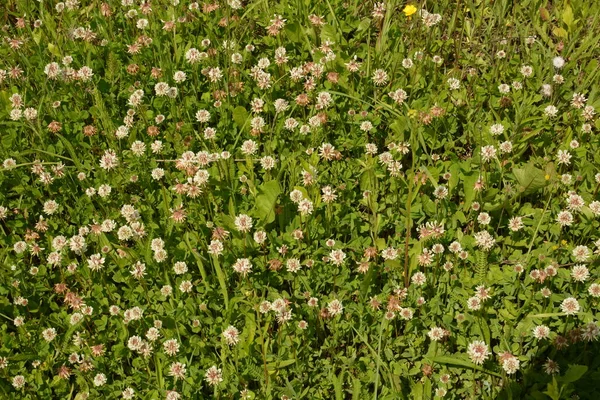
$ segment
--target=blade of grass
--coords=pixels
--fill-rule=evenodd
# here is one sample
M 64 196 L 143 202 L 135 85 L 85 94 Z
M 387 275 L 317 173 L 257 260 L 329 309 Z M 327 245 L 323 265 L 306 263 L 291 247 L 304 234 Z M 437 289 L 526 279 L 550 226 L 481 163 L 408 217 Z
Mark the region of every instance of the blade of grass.
M 58 133 L 56 133 L 56 135 L 61 141 L 67 150 L 78 169 L 83 170 L 83 166 L 77 157 L 76 153 L 72 145 L 71 144 L 65 137 Z
M 383 318 L 380 324 L 378 343 L 377 356 L 377 361 L 375 377 L 375 385 L 374 400 L 377 400 L 378 396 L 379 373 L 379 371 L 381 364 L 381 356 L 380 358 L 381 350 L 382 335 L 383 329 L 384 320 Z
M 497 377 L 502 378 L 502 375 L 497 373 L 478 366 L 471 362 L 454 357 L 450 356 L 439 356 L 431 358 L 431 362 L 454 367 L 461 367 L 478 371 Z

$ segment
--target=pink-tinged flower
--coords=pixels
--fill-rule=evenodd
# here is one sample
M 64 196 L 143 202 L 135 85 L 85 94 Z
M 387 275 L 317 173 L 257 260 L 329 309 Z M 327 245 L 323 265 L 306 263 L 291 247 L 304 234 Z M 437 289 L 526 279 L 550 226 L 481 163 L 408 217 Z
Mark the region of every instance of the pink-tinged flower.
M 389 79 L 389 77 L 386 71 L 382 69 L 378 69 L 376 70 L 375 70 L 372 76 L 373 83 L 377 86 L 382 86 L 386 85 Z
M 12 380 L 12 384 L 15 389 L 20 389 L 25 385 L 26 381 L 23 375 L 16 375 Z
M 600 284 L 594 283 L 593 284 L 592 283 L 588 289 L 588 293 L 593 297 L 596 298 L 600 297 Z
M 558 363 L 548 358 L 546 362 L 545 362 L 543 366 L 544 368 L 544 372 L 549 375 L 550 375 L 558 374 L 560 372 L 560 368 L 558 364 Z
M 247 215 L 243 214 L 241 214 L 236 217 L 234 222 L 237 230 L 244 233 L 248 232 L 252 227 L 253 225 L 253 221 L 251 217 Z
M 572 214 L 568 211 L 564 210 L 558 213 L 556 221 L 558 222 L 561 227 L 570 226 L 573 222 L 574 219 Z
M 106 375 L 102 373 L 96 374 L 93 380 L 94 386 L 99 387 L 104 385 L 107 381 Z
M 106 150 L 100 161 L 100 167 L 108 171 L 113 169 L 117 167 L 119 163 L 118 159 L 115 152 L 112 150 Z
M 56 330 L 53 328 L 46 328 L 42 333 L 43 338 L 48 342 L 51 342 L 57 335 Z
M 590 274 L 588 268 L 584 265 L 579 264 L 581 265 L 574 265 L 571 271 L 571 276 L 574 281 L 579 282 L 584 282 L 589 278 Z
M 467 300 L 467 306 L 469 310 L 479 310 L 481 307 L 481 299 L 475 295 Z
M 482 341 L 476 340 L 469 344 L 467 353 L 473 363 L 479 365 L 483 364 L 484 361 L 488 359 L 491 354 L 487 345 Z
M 520 362 L 518 358 L 507 352 L 505 353 L 500 354 L 500 359 L 502 366 L 502 367 L 506 373 L 510 375 L 516 373 L 520 367 Z
M 539 340 L 548 338 L 550 334 L 550 328 L 544 325 L 540 325 L 533 328 L 533 335 L 535 338 Z
M 432 341 L 438 341 L 443 340 L 446 336 L 450 334 L 448 331 L 442 328 L 438 327 L 433 327 L 427 334 Z
M 571 315 L 575 314 L 579 312 L 580 308 L 579 302 L 575 298 L 571 297 L 564 299 L 560 306 L 562 312 L 566 314 L 567 315 Z
M 589 322 L 581 328 L 581 338 L 586 341 L 593 341 L 597 340 L 600 335 L 600 327 L 594 322 Z
M 484 162 L 488 162 L 493 159 L 496 158 L 497 152 L 496 148 L 494 146 L 490 145 L 488 146 L 483 146 L 481 149 L 481 157 Z
M 574 257 L 577 262 L 587 262 L 592 253 L 590 249 L 587 246 L 581 245 L 576 247 L 575 248 L 572 252 L 572 253 Z
M 332 316 L 341 315 L 344 307 L 340 301 L 336 299 L 330 302 L 327 307 L 327 310 L 330 316 Z
M 186 369 L 186 365 L 179 362 L 175 362 L 170 365 L 169 370 L 169 375 L 174 377 L 175 381 L 179 379 L 183 380 L 184 378 L 185 380 Z
M 417 286 L 421 286 L 425 285 L 426 281 L 426 277 L 424 273 L 420 272 L 416 272 L 411 278 L 411 282 L 415 285 Z
M 222 334 L 226 341 L 229 346 L 234 345 L 238 343 L 239 341 L 239 331 L 233 326 L 229 326 L 228 328 L 224 330 Z
M 205 375 L 205 379 L 211 386 L 215 386 L 222 382 L 223 380 L 222 374 L 222 370 L 213 365 L 206 371 Z
M 180 346 L 177 340 L 175 339 L 170 339 L 166 341 L 165 341 L 163 345 L 165 353 L 170 356 L 176 355 L 179 351 Z
M 242 259 L 237 259 L 236 263 L 233 265 L 233 269 L 238 273 L 245 277 L 252 269 L 252 264 L 249 259 L 245 258 L 240 258 Z
M 332 250 L 330 253 L 329 257 L 329 261 L 334 265 L 338 266 L 343 264 L 346 257 L 346 254 L 340 249 L 336 250 Z

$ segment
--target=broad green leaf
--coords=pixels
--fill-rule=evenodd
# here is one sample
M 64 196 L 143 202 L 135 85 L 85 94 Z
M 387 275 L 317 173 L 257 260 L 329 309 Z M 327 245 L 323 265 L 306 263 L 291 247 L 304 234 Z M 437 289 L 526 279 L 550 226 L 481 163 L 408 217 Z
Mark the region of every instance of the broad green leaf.
M 543 393 L 547 395 L 553 400 L 559 400 L 560 398 L 560 392 L 558 388 L 558 383 L 555 377 L 553 377 L 552 382 L 548 383 L 546 392 Z
M 254 344 L 254 339 L 256 331 L 255 313 L 247 313 L 245 320 L 245 330 L 247 335 L 246 339 L 244 343 L 244 347 L 246 352 L 246 354 L 250 354 L 250 346 Z
M 361 391 L 361 383 L 359 379 L 358 378 L 354 378 L 353 381 L 353 385 L 352 400 L 358 400 L 360 399 Z
M 336 375 L 334 374 L 331 375 L 331 380 L 332 378 L 334 388 L 335 400 L 344 400 L 343 389 L 344 370 L 342 368 L 342 370 L 338 376 L 334 376 Z
M 587 371 L 588 367 L 584 365 L 570 365 L 564 376 L 557 378 L 557 381 L 566 384 L 575 382 L 579 380 Z
M 59 50 L 57 46 L 52 43 L 48 43 L 48 49 L 51 54 L 57 57 L 60 57 L 61 55 Z
M 536 167 L 532 163 L 528 163 L 525 167 L 521 168 L 516 168 L 512 170 L 519 185 L 517 190 L 524 195 L 532 193 L 545 187 L 547 182 L 545 178 L 546 173 L 542 170 Z
M 568 5 L 566 5 L 565 8 L 562 13 L 562 19 L 563 21 L 567 26 L 570 31 L 574 22 L 574 17 L 572 8 Z
M 277 180 L 273 180 L 258 186 L 258 195 L 255 202 L 256 215 L 263 223 L 267 224 L 273 222 L 275 218 L 275 207 L 277 199 L 281 192 L 281 188 Z
M 285 26 L 285 31 L 287 35 L 287 38 L 293 42 L 301 42 L 301 31 L 303 28 L 296 22 L 292 22 L 294 23 L 290 23 Z
M 58 137 L 65 147 L 70 155 L 72 160 L 77 167 L 80 171 L 83 170 L 83 166 L 79 160 L 72 144 L 65 137 L 58 133 L 54 134 Z
M 567 31 L 563 28 L 557 27 L 555 27 L 552 31 L 553 34 L 558 37 L 562 38 L 566 38 L 568 35 Z
M 233 120 L 239 128 L 245 127 L 244 126 L 248 118 L 248 114 L 247 110 L 243 107 L 242 106 L 238 106 L 234 109 L 233 114 Z
M 475 191 L 474 186 L 477 181 L 479 177 L 477 174 L 472 173 L 470 174 L 465 174 L 463 182 L 464 198 L 463 211 L 468 211 L 470 208 L 475 198 Z
M 412 388 L 411 392 L 410 397 L 415 400 L 422 400 L 424 395 L 424 388 L 422 383 L 418 381 Z
M 478 371 L 501 378 L 502 375 L 492 371 L 482 368 L 471 362 L 456 357 L 448 356 L 438 356 L 431 359 L 432 362 L 455 367 L 461 367 Z
M 272 362 L 267 364 L 267 368 L 270 375 L 277 371 L 276 370 L 280 368 L 284 368 L 296 362 L 296 359 L 288 359 L 288 360 L 277 362 Z

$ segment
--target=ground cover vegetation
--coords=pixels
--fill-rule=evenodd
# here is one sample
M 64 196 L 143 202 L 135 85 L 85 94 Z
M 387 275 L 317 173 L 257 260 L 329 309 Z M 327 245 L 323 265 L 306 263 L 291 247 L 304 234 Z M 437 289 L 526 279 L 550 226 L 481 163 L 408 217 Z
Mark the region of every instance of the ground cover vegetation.
M 599 377 L 600 224 L 599 69 L 600 4 L 594 1 L 496 0 L 385 1 L 299 0 L 148 0 L 4 0 L 0 22 L 0 397 L 8 399 L 170 399 L 595 399 Z

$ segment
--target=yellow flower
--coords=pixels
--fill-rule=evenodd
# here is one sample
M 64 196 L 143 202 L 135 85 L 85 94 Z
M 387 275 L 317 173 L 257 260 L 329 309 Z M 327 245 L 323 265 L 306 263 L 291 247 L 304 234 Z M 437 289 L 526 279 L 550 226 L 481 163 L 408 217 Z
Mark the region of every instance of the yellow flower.
M 416 13 L 417 9 L 414 5 L 407 5 L 403 10 L 404 14 L 408 17 L 409 17 L 415 13 Z
M 408 114 L 409 118 L 415 118 L 417 114 L 417 110 L 415 109 L 409 109 Z
M 550 175 L 546 174 L 545 176 L 545 180 L 549 180 L 550 179 Z
M 561 242 L 561 245 L 565 246 L 567 243 L 567 241 L 563 239 Z

